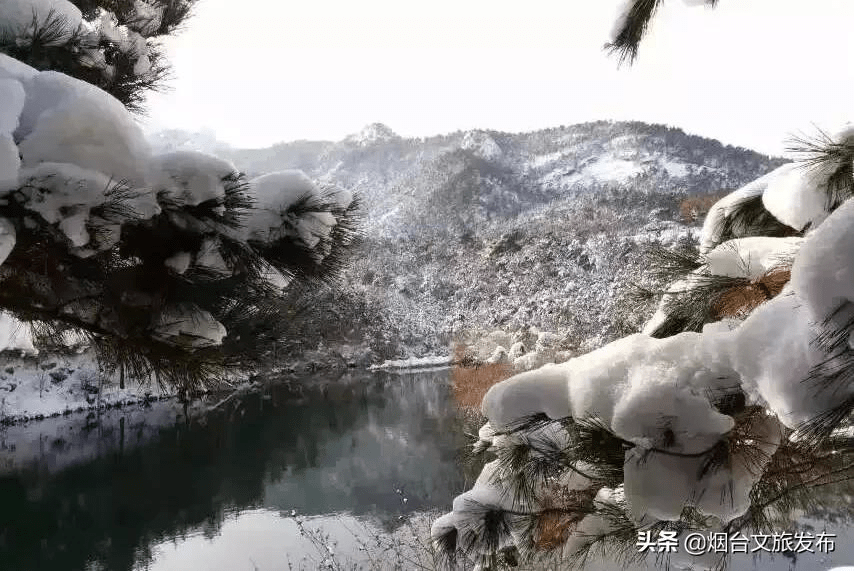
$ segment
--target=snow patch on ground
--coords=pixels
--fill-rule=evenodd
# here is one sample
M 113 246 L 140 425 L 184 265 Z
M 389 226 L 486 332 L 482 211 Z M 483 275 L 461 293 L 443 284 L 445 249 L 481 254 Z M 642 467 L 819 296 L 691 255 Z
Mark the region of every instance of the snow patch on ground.
M 599 181 L 619 181 L 631 178 L 643 172 L 644 168 L 641 164 L 635 161 L 606 156 L 599 160 L 593 162 L 584 168 L 584 173 Z

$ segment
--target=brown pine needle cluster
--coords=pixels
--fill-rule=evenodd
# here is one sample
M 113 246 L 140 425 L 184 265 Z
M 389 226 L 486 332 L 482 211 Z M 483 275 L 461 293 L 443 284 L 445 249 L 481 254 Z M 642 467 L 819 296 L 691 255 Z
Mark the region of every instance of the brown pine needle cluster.
M 744 318 L 761 304 L 777 296 L 790 279 L 792 269 L 788 267 L 777 267 L 770 270 L 757 279 L 743 285 L 734 287 L 721 294 L 714 307 L 715 319 L 722 319 L 727 317 Z

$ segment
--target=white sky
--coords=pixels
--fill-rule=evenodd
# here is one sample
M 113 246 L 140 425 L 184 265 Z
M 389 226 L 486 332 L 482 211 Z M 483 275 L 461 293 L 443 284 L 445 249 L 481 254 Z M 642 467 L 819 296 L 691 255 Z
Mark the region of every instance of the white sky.
M 854 4 L 851 0 L 720 0 L 717 9 L 688 7 L 678 0 L 665 0 L 634 66 L 617 69 L 617 59 L 602 52 L 621 0 L 239 0 L 201 0 L 182 35 L 168 41 L 168 54 L 175 69 L 170 93 L 150 97 L 148 128 L 212 129 L 220 139 L 238 146 L 258 147 L 298 139 L 338 140 L 372 122 L 383 122 L 402 136 L 428 136 L 462 129 L 483 128 L 517 132 L 600 119 L 632 119 L 676 125 L 689 132 L 779 155 L 789 134 L 837 127 L 854 116 L 854 46 L 850 33 Z

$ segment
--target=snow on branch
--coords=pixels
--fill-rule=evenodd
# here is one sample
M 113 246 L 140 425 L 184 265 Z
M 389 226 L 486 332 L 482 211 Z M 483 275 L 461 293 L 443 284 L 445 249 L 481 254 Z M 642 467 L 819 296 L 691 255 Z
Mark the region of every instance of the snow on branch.
M 854 397 L 854 205 L 849 198 L 853 154 L 848 129 L 802 146 L 801 162 L 783 166 L 720 200 L 707 215 L 700 252 L 652 251 L 652 271 L 675 280 L 663 294 L 660 309 L 641 332 L 558 365 L 550 365 L 496 383 L 484 396 L 481 407 L 487 421 L 473 450 L 492 455 L 474 486 L 455 500 L 452 512 L 436 521 L 432 530 L 435 547 L 449 551 L 447 557 L 464 557 L 488 566 L 499 550 L 511 550 L 531 560 L 550 552 L 576 564 L 604 545 L 630 559 L 638 531 L 670 530 L 679 542 L 692 530 L 707 532 L 771 531 L 784 518 L 815 506 L 817 489 L 854 478 L 854 443 L 850 437 Z M 682 562 L 709 569 L 721 564 L 717 558 Z M 478 542 L 479 533 L 489 535 L 489 542 Z
M 247 319 L 268 324 L 273 335 L 282 328 L 278 311 L 283 290 L 294 279 L 328 282 L 334 280 L 358 234 L 357 217 L 358 201 L 344 189 L 318 187 L 299 171 L 287 171 L 249 180 L 227 161 L 197 152 L 176 152 L 153 155 L 139 128 L 121 103 L 99 88 L 55 71 L 40 72 L 0 53 L 0 91 L 12 103 L 0 109 L 0 308 L 27 322 L 45 323 L 57 336 L 73 330 L 92 336 L 95 346 L 115 363 L 132 368 L 143 375 L 191 385 L 216 377 L 226 366 L 242 364 L 235 354 L 226 354 L 238 339 L 229 337 L 229 329 L 244 330 Z M 247 356 L 258 348 L 242 348 Z
M 108 92 L 131 110 L 140 110 L 146 90 L 157 88 L 169 72 L 155 38 L 173 32 L 188 16 L 196 0 L 90 0 L 71 2 L 66 0 L 6 0 L 0 13 L 0 51 L 41 70 L 55 70 L 83 80 Z

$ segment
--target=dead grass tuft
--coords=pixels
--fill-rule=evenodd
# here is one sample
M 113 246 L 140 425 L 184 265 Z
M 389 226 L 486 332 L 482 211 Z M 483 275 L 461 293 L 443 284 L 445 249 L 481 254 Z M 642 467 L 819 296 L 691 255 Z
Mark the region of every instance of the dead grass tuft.
M 512 367 L 508 364 L 484 364 L 471 367 L 455 366 L 452 370 L 452 380 L 454 392 L 454 397 L 459 407 L 479 409 L 482 399 L 491 386 L 512 376 Z
M 454 397 L 459 408 L 470 408 L 479 410 L 482 399 L 491 386 L 512 376 L 513 372 L 510 364 L 472 364 L 473 360 L 469 358 L 465 345 L 457 344 L 454 349 L 454 366 L 451 373 Z

